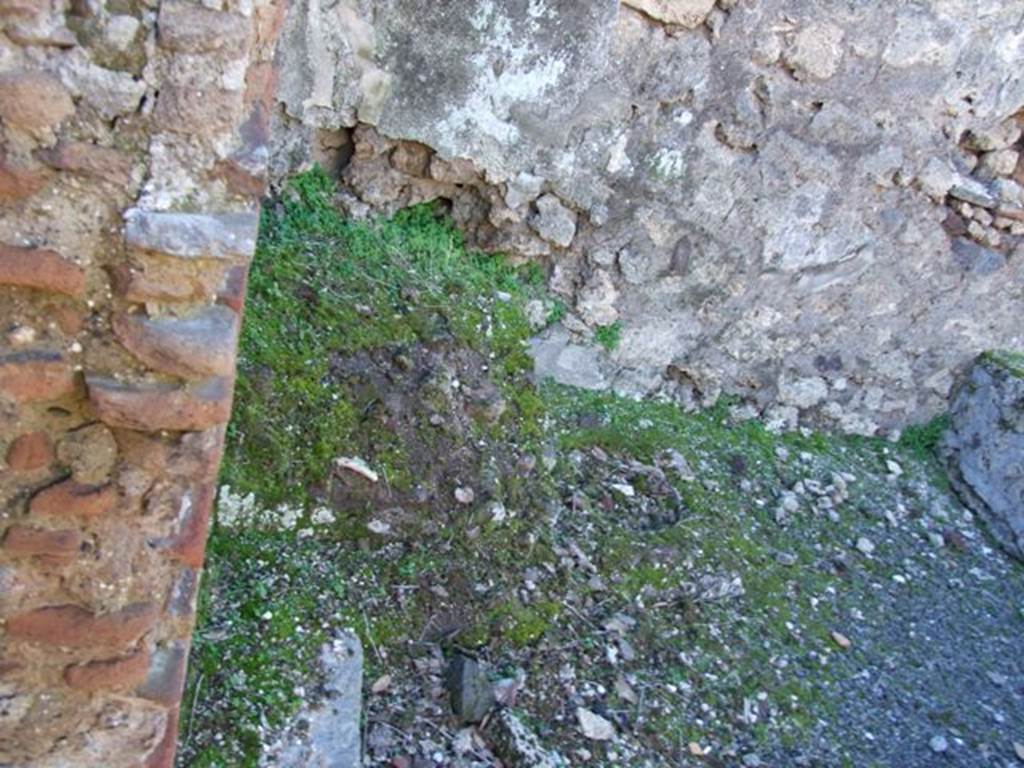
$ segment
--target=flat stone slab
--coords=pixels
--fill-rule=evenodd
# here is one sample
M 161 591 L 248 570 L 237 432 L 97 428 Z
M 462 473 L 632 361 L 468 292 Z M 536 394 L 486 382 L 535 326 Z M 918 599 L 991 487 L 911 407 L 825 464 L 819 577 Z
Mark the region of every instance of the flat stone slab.
M 130 247 L 182 258 L 235 259 L 249 259 L 255 250 L 259 221 L 259 214 L 245 212 L 208 214 L 146 211 L 134 208 L 125 214 L 125 240 Z
M 610 384 L 605 372 L 601 351 L 595 346 L 586 346 L 572 342 L 569 334 L 565 329 L 557 328 L 530 341 L 530 353 L 534 361 L 534 376 L 538 382 L 551 379 L 560 384 L 591 390 L 607 390 Z
M 298 714 L 292 724 L 277 742 L 267 747 L 259 762 L 263 768 L 359 768 L 361 764 L 361 699 L 363 668 L 363 654 L 360 642 L 356 635 L 347 632 L 321 648 L 320 663 L 326 676 L 323 688 L 324 697 L 313 704 L 307 704 Z

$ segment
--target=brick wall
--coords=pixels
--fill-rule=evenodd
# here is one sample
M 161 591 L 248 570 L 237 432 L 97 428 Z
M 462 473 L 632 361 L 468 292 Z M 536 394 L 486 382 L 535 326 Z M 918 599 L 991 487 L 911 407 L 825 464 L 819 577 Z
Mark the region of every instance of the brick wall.
M 214 487 L 231 402 L 237 339 L 249 261 L 254 251 L 274 77 L 270 57 L 284 7 L 268 0 L 224 0 L 224 5 L 173 0 L 0 0 L 0 455 L 0 766 L 169 766 L 173 761 L 178 712 Z

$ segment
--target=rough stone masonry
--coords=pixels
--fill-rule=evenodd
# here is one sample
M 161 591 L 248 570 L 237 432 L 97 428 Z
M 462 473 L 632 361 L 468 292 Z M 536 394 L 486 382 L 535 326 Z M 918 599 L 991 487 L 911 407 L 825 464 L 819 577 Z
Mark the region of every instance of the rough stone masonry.
M 261 0 L 203 4 L 180 0 L 150 3 L 43 0 L 0 0 L 0 316 L 0 455 L 4 460 L 0 483 L 0 766 L 166 767 L 173 764 L 179 706 L 224 426 L 230 413 L 237 339 L 248 265 L 255 246 L 274 82 L 270 59 L 283 8 Z
M 167 766 L 172 763 L 180 695 L 224 425 L 230 412 L 236 339 L 268 158 L 279 175 L 315 156 L 342 166 L 349 210 L 358 216 L 441 197 L 477 245 L 549 263 L 552 286 L 572 307 L 550 355 L 600 367 L 580 380 L 701 402 L 725 392 L 741 394 L 781 424 L 807 418 L 866 433 L 926 417 L 943 407 L 955 372 L 981 348 L 1022 345 L 1024 205 L 1021 127 L 1024 5 L 1018 0 L 942 0 L 839 4 L 817 0 L 457 0 L 429 4 L 407 0 L 296 0 L 288 10 L 271 0 L 0 0 L 0 455 L 5 462 L 0 483 L 0 766 Z M 623 343 L 606 359 L 579 352 L 596 326 L 623 323 Z
M 423 14 L 412 0 L 297 0 L 289 9 L 279 56 L 282 111 L 275 135 L 275 168 L 288 169 L 319 145 L 318 158 L 352 156 L 343 172 L 356 215 L 436 198 L 451 199 L 453 214 L 479 246 L 549 263 L 552 287 L 573 310 L 540 356 L 544 373 L 631 393 L 661 393 L 684 402 L 710 402 L 723 392 L 741 396 L 779 425 L 805 421 L 861 433 L 888 431 L 943 411 L 955 374 L 983 349 L 1024 344 L 1024 164 L 1021 159 L 1024 94 L 1024 4 L 1018 0 L 901 0 L 844 4 L 823 0 L 518 0 L 450 0 Z M 621 322 L 622 342 L 609 357 L 582 353 L 596 327 Z

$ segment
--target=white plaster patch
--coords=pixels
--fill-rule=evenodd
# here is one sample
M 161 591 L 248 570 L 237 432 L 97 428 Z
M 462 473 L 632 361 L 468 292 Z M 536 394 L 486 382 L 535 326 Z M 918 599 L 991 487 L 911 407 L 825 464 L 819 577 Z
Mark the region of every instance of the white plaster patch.
M 671 148 L 661 148 L 651 158 L 651 166 L 655 174 L 659 177 L 665 179 L 678 179 L 682 177 L 683 171 L 685 164 L 684 156 L 682 150 Z

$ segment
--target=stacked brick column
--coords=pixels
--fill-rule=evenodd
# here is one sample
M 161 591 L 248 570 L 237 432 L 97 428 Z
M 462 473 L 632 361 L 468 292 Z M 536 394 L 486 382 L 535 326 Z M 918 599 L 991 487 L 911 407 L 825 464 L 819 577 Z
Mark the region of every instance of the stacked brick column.
M 270 58 L 283 7 L 266 0 L 102 4 L 102 0 L 0 0 L 0 460 L 0 766 L 171 766 L 179 707 L 224 427 L 230 412 L 237 339 L 248 267 L 255 245 L 273 79 Z

